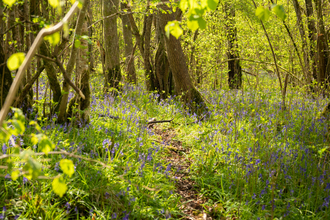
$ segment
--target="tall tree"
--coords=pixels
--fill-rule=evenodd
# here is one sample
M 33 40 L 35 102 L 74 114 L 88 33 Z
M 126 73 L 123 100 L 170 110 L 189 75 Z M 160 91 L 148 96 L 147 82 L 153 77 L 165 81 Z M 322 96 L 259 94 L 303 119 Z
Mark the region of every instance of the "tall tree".
M 228 48 L 227 56 L 229 61 L 228 62 L 228 70 L 229 68 L 228 76 L 228 80 L 229 88 L 232 89 L 240 89 L 242 84 L 242 72 L 240 64 L 238 48 L 237 35 L 237 30 L 235 22 L 235 10 L 233 6 L 228 3 L 225 3 L 226 23 L 227 34 Z
M 313 5 L 312 0 L 305 0 L 306 9 L 307 23 L 308 30 L 309 46 L 309 56 L 311 64 L 312 76 L 313 74 L 314 79 L 317 79 L 316 65 L 315 58 L 316 38 L 317 30 L 316 32 L 315 22 L 313 14 Z
M 181 46 L 180 40 L 171 35 L 165 38 L 166 45 L 166 49 L 171 70 L 172 70 L 174 81 L 175 87 L 175 91 L 178 95 L 182 95 L 183 100 L 190 110 L 199 114 L 208 108 L 202 96 L 193 85 L 190 75 L 189 75 L 184 53 Z M 173 12 L 166 4 L 159 5 L 160 11 L 160 23 L 162 28 L 164 29 L 167 23 L 176 19 Z M 166 0 L 161 1 L 166 2 Z
M 119 40 L 117 30 L 117 19 L 118 15 L 116 14 L 119 8 L 119 0 L 103 0 L 103 17 L 112 16 L 104 20 L 103 31 L 104 42 L 105 52 L 105 92 L 111 87 L 119 89 L 119 83 L 121 79 L 120 59 L 119 44 Z
M 125 61 L 127 72 L 127 80 L 132 83 L 136 84 L 137 82 L 135 66 L 134 52 L 132 36 L 131 26 L 128 15 L 122 15 L 121 17 L 123 29 L 123 34 L 125 46 Z M 125 11 L 128 8 L 126 3 L 121 2 L 121 10 Z
M 164 99 L 170 95 L 172 95 L 172 91 L 174 90 L 174 84 L 172 74 L 166 53 L 165 46 L 165 32 L 163 27 L 161 26 L 160 21 L 160 16 L 158 12 L 156 16 L 155 14 L 155 18 L 156 38 L 158 47 L 155 56 L 155 75 L 157 79 L 159 87 L 160 94 L 163 99 Z

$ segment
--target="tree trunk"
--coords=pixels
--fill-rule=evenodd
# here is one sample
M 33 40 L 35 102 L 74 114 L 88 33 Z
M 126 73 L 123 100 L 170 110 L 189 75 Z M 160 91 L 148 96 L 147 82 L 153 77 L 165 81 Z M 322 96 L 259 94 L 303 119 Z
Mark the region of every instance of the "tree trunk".
M 77 70 L 78 77 L 79 83 L 78 81 L 79 88 L 85 96 L 85 100 L 80 97 L 79 98 L 79 109 L 80 111 L 79 116 L 80 122 L 84 125 L 88 123 L 89 123 L 90 111 L 90 94 L 91 94 L 89 81 L 90 75 L 90 69 L 88 64 L 89 59 L 88 50 L 88 44 L 87 40 L 83 39 L 81 39 L 81 48 L 76 65 L 78 67 Z M 82 35 L 88 35 L 87 20 L 87 16 L 86 18 L 82 28 Z M 90 4 L 89 0 L 85 0 L 83 4 Z
M 7 59 L 6 54 L 2 46 L 3 41 L 0 41 L 0 64 L 4 64 L 0 67 L 0 78 L 1 82 L 0 101 L 0 109 L 1 109 L 7 96 L 11 85 L 13 80 L 12 79 L 11 73 L 7 67 L 7 65 L 2 63 L 6 63 Z M 0 32 L 3 32 L 3 29 L 2 31 L 0 26 Z
M 123 34 L 125 46 L 125 62 L 127 70 L 127 80 L 128 82 L 136 84 L 137 82 L 135 67 L 134 55 L 133 51 L 133 47 L 132 34 L 131 27 L 128 15 L 123 15 L 121 16 L 123 29 Z M 121 10 L 123 10 L 127 9 L 127 4 L 125 3 L 121 3 Z
M 305 78 L 308 84 L 311 84 L 312 80 L 312 78 L 310 72 L 310 67 L 308 54 L 307 49 L 307 43 L 305 33 L 305 29 L 303 24 L 301 12 L 298 0 L 293 0 L 293 3 L 295 10 L 297 18 L 297 24 L 299 31 L 302 43 L 302 48 L 304 60 L 304 65 L 305 63 L 304 70 Z
M 317 12 L 317 21 L 319 32 L 317 39 L 317 56 L 318 62 L 317 64 L 318 68 L 318 72 L 317 77 L 318 81 L 322 86 L 326 85 L 327 82 L 329 82 L 329 71 L 328 67 L 329 51 L 327 35 L 324 25 L 322 7 L 322 1 L 320 0 L 316 0 L 315 3 L 316 8 Z
M 312 66 L 311 67 L 313 78 L 317 80 L 317 76 L 315 60 L 316 37 L 317 31 L 316 32 L 315 22 L 313 16 L 313 7 L 312 0 L 305 0 L 306 8 L 307 23 L 308 29 L 309 47 L 309 56 L 311 63 Z
M 181 45 L 180 40 L 170 35 L 170 38 L 165 37 L 166 47 L 167 53 L 170 66 L 174 78 L 175 90 L 178 95 L 182 95 L 182 99 L 192 112 L 196 112 L 198 114 L 202 114 L 207 108 L 206 104 L 202 96 L 193 85 L 189 74 L 188 69 L 183 51 Z M 170 21 L 173 21 L 175 18 L 175 16 L 167 5 L 164 4 L 159 6 L 161 10 L 165 10 L 167 13 L 160 12 L 161 28 L 165 29 L 165 25 Z
M 226 14 L 226 21 L 227 19 L 226 27 L 227 31 L 228 49 L 227 55 L 228 57 L 228 67 L 229 71 L 228 74 L 228 78 L 229 88 L 232 89 L 240 89 L 242 84 L 242 73 L 239 58 L 238 48 L 237 37 L 237 29 L 235 25 L 235 10 L 232 5 L 231 7 L 227 2 L 225 6 Z
M 63 84 L 63 93 L 60 104 L 59 105 L 59 113 L 57 123 L 62 123 L 66 122 L 66 115 L 67 111 L 66 111 L 69 93 L 70 89 L 70 86 L 64 79 Z M 75 28 L 75 36 L 80 36 L 82 31 L 82 27 L 85 20 L 86 11 L 87 9 L 87 5 L 83 3 L 83 6 L 80 12 L 77 20 L 77 24 Z M 66 74 L 71 80 L 71 75 L 73 70 L 75 66 L 76 59 L 78 48 L 74 46 L 73 45 L 71 52 L 69 60 L 67 64 Z M 73 42 L 75 42 L 76 38 L 77 37 L 74 37 Z
M 155 80 L 154 74 L 150 59 L 150 48 L 151 32 L 151 28 L 152 24 L 153 16 L 152 14 L 146 14 L 144 20 L 144 29 L 143 33 L 144 39 L 144 55 L 143 53 L 144 63 L 145 72 L 146 82 L 146 87 L 148 91 L 153 91 L 156 89 Z
M 169 64 L 165 49 L 165 32 L 163 28 L 160 24 L 160 17 L 159 13 L 156 17 L 155 15 L 156 37 L 158 46 L 155 57 L 155 74 L 159 87 L 159 91 L 162 99 L 163 98 L 164 99 L 173 94 L 174 86 L 174 84 L 171 70 Z
M 112 17 L 104 20 L 104 28 L 103 32 L 104 36 L 105 58 L 105 92 L 107 92 L 110 87 L 114 88 L 119 89 L 119 83 L 121 79 L 120 61 L 119 44 L 119 40 L 117 30 L 117 15 Z M 109 0 L 103 0 L 103 15 L 104 17 L 112 15 L 116 13 L 119 7 L 119 1 L 117 0 L 107 1 Z

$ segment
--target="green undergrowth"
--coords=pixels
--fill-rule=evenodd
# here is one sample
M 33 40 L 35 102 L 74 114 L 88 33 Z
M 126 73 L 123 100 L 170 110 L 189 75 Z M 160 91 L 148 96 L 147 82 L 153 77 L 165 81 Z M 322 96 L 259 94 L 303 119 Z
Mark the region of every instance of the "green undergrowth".
M 35 157 L 42 162 L 42 180 L 29 180 L 21 176 L 16 181 L 12 180 L 5 169 L 0 169 L 0 174 L 6 178 L 0 178 L 0 204 L 2 219 L 170 219 L 180 219 L 183 215 L 180 210 L 180 196 L 175 193 L 175 172 L 165 157 L 170 156 L 160 136 L 155 135 L 152 129 L 147 127 L 147 120 L 154 118 L 158 120 L 174 119 L 173 123 L 157 125 L 165 131 L 169 128 L 176 130 L 175 140 L 180 140 L 185 148 L 190 149 L 185 156 L 192 161 L 188 178 L 195 182 L 195 188 L 207 201 L 203 206 L 208 215 L 216 219 L 234 218 L 247 219 L 329 219 L 330 180 L 328 146 L 328 123 L 324 118 L 316 119 L 317 113 L 327 102 L 322 99 L 314 100 L 294 89 L 289 90 L 287 97 L 287 110 L 282 112 L 280 95 L 275 88 L 265 88 L 257 90 L 246 88 L 242 92 L 221 90 L 202 92 L 209 102 L 209 111 L 199 116 L 188 113 L 175 96 L 161 101 L 158 95 L 151 94 L 138 87 L 127 86 L 116 96 L 103 96 L 96 85 L 101 84 L 100 78 L 94 78 L 90 125 L 80 128 L 78 119 L 71 118 L 69 123 L 62 125 L 55 124 L 53 119 L 47 120 L 37 113 L 31 113 L 28 119 L 38 121 L 44 134 L 48 136 L 57 147 L 53 150 L 72 153 L 72 155 L 52 155 Z M 52 191 L 52 178 L 64 173 L 57 162 L 65 158 L 71 159 L 75 166 L 75 171 L 71 178 L 65 176 L 68 189 L 61 198 Z M 26 130 L 24 135 L 13 137 L 15 143 L 19 143 L 22 148 L 40 152 L 38 145 L 33 145 L 30 134 L 37 131 L 26 123 Z M 13 144 L 2 143 L 2 153 L 10 153 Z M 23 166 L 18 159 L 13 159 L 16 169 Z M 0 160 L 0 166 L 6 166 L 6 161 Z

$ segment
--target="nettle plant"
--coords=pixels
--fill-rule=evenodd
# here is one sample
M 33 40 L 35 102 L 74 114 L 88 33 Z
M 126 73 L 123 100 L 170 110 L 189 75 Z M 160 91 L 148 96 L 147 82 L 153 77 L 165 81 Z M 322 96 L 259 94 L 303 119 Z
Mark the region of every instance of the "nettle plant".
M 13 108 L 14 116 L 4 123 L 0 131 L 0 138 L 4 154 L 0 156 L 0 161 L 5 161 L 5 166 L 0 166 L 1 169 L 6 170 L 6 177 L 10 176 L 12 180 L 16 181 L 21 175 L 29 180 L 36 179 L 53 179 L 52 186 L 54 192 L 61 197 L 63 196 L 67 189 L 65 178 L 66 179 L 74 174 L 75 170 L 72 160 L 66 159 L 59 160 L 59 165 L 64 174 L 53 177 L 43 176 L 43 170 L 45 166 L 39 161 L 43 161 L 39 158 L 51 154 L 60 154 L 65 153 L 60 151 L 52 151 L 55 147 L 54 143 L 43 133 L 41 128 L 36 121 L 30 121 L 29 125 L 34 127 L 35 132 L 33 133 L 25 134 L 25 117 L 20 109 Z M 28 136 L 32 145 L 40 151 L 36 153 L 29 149 L 23 150 L 21 140 L 20 142 L 22 136 Z M 6 147 L 11 145 L 12 147 L 8 148 Z M 14 139 L 15 136 L 16 142 Z

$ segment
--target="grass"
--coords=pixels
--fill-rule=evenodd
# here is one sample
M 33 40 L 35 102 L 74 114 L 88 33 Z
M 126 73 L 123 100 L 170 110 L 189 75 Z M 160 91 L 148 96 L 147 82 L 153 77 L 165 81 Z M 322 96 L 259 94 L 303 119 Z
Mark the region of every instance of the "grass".
M 106 163 L 108 168 L 95 162 L 71 158 L 75 165 L 75 174 L 66 180 L 68 184 L 68 192 L 61 198 L 52 192 L 51 180 L 27 180 L 21 176 L 16 182 L 7 177 L 0 179 L 0 206 L 3 208 L 0 219 L 159 219 L 181 219 L 182 215 L 180 196 L 176 193 L 175 172 L 165 159 L 171 155 L 159 136 L 146 126 L 146 120 L 154 117 L 158 120 L 174 118 L 174 123 L 157 125 L 160 129 L 174 129 L 177 135 L 175 139 L 181 141 L 184 148 L 188 148 L 190 152 L 184 156 L 192 161 L 189 177 L 196 183 L 195 188 L 207 201 L 203 206 L 207 214 L 215 219 L 237 218 L 244 219 L 329 219 L 330 182 L 329 177 L 329 151 L 319 151 L 328 147 L 328 122 L 324 118 L 316 119 L 317 114 L 328 101 L 324 99 L 313 100 L 295 88 L 289 89 L 287 97 L 287 111 L 281 111 L 281 100 L 277 87 L 270 87 L 275 80 L 264 75 L 264 87 L 260 89 L 245 88 L 242 92 L 222 90 L 207 90 L 202 93 L 210 102 L 209 114 L 204 120 L 194 124 L 198 116 L 189 114 L 175 97 L 159 101 L 159 96 L 145 92 L 142 88 L 126 85 L 118 97 L 104 97 L 97 86 L 102 84 L 101 77 L 94 77 L 92 84 L 93 94 L 91 108 L 91 123 L 83 128 L 77 128 L 74 117 L 69 124 L 57 125 L 51 120 L 45 120 L 39 113 L 29 117 L 38 121 L 44 132 L 56 145 L 57 150 L 62 149 L 81 156 Z M 53 177 L 62 172 L 57 162 L 67 156 L 61 155 L 39 157 L 43 160 L 43 176 Z M 25 135 L 13 138 L 28 149 L 39 151 L 38 147 L 31 144 L 29 133 L 35 132 L 33 127 L 28 126 Z M 3 142 L 2 153 L 10 152 L 10 144 Z M 1 170 L 0 174 L 6 175 L 6 170 Z M 15 166 L 20 168 L 19 158 Z M 0 165 L 5 165 L 7 161 L 0 161 Z M 109 118 L 117 115 L 119 119 Z M 40 98 L 43 91 L 41 85 Z

